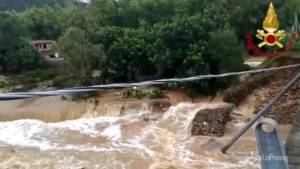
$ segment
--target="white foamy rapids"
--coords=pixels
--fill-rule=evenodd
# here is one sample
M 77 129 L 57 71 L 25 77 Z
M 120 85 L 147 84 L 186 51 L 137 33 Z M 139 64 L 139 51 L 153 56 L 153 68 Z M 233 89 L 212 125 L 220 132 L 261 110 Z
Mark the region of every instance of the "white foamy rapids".
M 217 106 L 210 104 L 200 104 L 182 103 L 172 107 L 164 114 L 162 118 L 156 121 L 149 122 L 143 120 L 143 114 L 129 115 L 121 117 L 109 117 L 89 118 L 53 123 L 46 123 L 35 120 L 21 120 L 9 122 L 0 122 L 0 146 L 9 146 L 31 148 L 38 148 L 42 151 L 48 150 L 62 152 L 106 152 L 113 160 L 115 165 L 125 169 L 131 169 L 132 167 L 128 166 L 126 158 L 141 158 L 151 164 L 143 168 L 155 168 L 163 163 L 171 164 L 180 169 L 205 168 L 257 168 L 256 166 L 252 167 L 247 167 L 256 160 L 252 160 L 255 155 L 250 155 L 241 161 L 237 155 L 232 156 L 232 161 L 228 160 L 222 156 L 218 156 L 211 152 L 202 149 L 200 145 L 207 143 L 210 138 L 204 137 L 201 139 L 190 136 L 190 131 L 191 123 L 196 113 L 201 109 Z M 112 162 L 100 163 L 105 168 L 109 168 Z M 119 157 L 125 153 L 125 157 Z M 200 153 L 195 150 L 200 149 Z
M 62 149 L 69 150 L 92 151 L 106 151 L 111 150 L 111 148 L 99 147 L 95 145 L 90 146 L 86 143 L 74 144 L 68 143 L 68 138 L 62 138 L 66 135 L 72 135 L 76 134 L 80 137 L 78 139 L 84 139 L 88 140 L 99 139 L 99 137 L 103 137 L 109 140 L 116 140 L 121 138 L 121 130 L 119 124 L 116 123 L 123 118 L 111 117 L 101 117 L 103 118 L 87 119 L 81 119 L 56 123 L 45 123 L 40 121 L 34 120 L 21 120 L 10 122 L 4 122 L 0 123 L 0 142 L 7 145 L 27 147 L 34 147 L 39 148 L 42 150 L 47 150 L 51 149 L 58 150 Z
M 118 125 L 115 125 L 109 126 L 106 128 L 105 129 L 101 134 L 103 136 L 108 138 L 112 140 L 119 140 L 121 137 L 121 131 L 119 123 Z

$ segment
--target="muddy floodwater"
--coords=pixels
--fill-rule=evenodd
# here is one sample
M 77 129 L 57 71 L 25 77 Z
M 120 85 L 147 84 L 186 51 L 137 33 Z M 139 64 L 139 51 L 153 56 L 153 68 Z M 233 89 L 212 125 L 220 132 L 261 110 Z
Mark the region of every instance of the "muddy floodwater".
M 260 162 L 257 154 L 254 133 L 252 129 L 228 151 L 226 155 L 220 153 L 219 149 L 244 123 L 244 117 L 239 120 L 234 120 L 227 125 L 226 135 L 220 138 L 199 136 L 191 136 L 190 132 L 192 119 L 198 111 L 205 108 L 216 107 L 223 103 L 212 103 L 204 102 L 194 103 L 184 102 L 171 107 L 166 111 L 158 115 L 151 114 L 151 109 L 143 108 L 140 112 L 130 113 L 123 115 L 118 115 L 114 112 L 112 116 L 106 113 L 101 116 L 101 112 L 89 112 L 89 114 L 97 114 L 93 116 L 85 116 L 75 119 L 56 122 L 45 122 L 41 120 L 20 119 L 0 122 L 0 169 L 256 169 L 260 168 Z M 285 139 L 289 130 L 289 126 L 281 126 L 280 131 Z M 241 113 L 245 113 L 249 108 L 246 107 L 235 110 Z M 44 111 L 48 111 L 51 107 L 46 107 Z M 1 119 L 5 119 L 2 114 Z

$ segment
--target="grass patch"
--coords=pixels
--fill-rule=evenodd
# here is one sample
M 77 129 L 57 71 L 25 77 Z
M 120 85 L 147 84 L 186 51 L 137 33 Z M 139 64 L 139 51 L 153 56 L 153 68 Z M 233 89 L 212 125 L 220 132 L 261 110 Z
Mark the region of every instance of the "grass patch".
M 148 88 L 150 89 L 142 88 L 138 88 L 134 89 L 127 89 L 122 93 L 122 97 L 125 98 L 131 98 L 144 99 L 142 98 L 156 99 L 167 98 L 166 94 L 163 90 L 156 88 Z
M 289 55 L 278 57 L 271 57 L 266 59 L 259 67 L 259 68 L 263 68 L 272 66 L 275 63 L 287 60 L 300 60 L 300 49 L 295 49 L 288 54 Z
M 5 88 L 9 86 L 9 82 L 3 79 L 0 79 L 0 88 Z
M 27 90 L 32 89 L 38 87 L 40 83 L 51 80 L 60 75 L 60 69 L 56 68 L 49 68 L 47 69 L 42 69 L 31 71 L 26 72 L 22 74 L 15 76 L 14 79 L 10 85 L 13 86 L 22 85 L 22 88 Z

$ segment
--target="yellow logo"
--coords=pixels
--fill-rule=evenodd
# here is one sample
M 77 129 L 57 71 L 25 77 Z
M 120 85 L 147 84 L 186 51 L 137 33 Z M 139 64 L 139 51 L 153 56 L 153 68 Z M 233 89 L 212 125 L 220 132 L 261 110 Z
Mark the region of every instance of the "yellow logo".
M 283 30 L 278 30 L 279 28 L 279 23 L 275 9 L 272 2 L 271 2 L 268 10 L 267 15 L 263 22 L 263 29 L 265 30 L 257 30 L 257 32 L 256 37 L 264 41 L 257 46 L 260 47 L 260 48 L 266 45 L 267 46 L 272 46 L 276 45 L 281 48 L 284 46 L 279 42 L 279 41 L 283 39 L 285 36 L 285 31 Z

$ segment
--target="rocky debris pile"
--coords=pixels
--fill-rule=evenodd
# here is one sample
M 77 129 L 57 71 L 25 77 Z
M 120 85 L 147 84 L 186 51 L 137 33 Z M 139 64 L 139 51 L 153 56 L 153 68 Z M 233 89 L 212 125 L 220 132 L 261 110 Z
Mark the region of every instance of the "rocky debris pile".
M 288 156 L 289 166 L 292 169 L 299 169 L 300 167 L 300 122 L 299 124 L 300 118 L 300 113 L 298 113 L 295 119 L 293 127 L 291 131 L 291 133 L 286 144 L 286 152 Z
M 275 97 L 278 93 L 284 86 L 290 80 L 299 72 L 299 69 L 295 68 L 291 69 L 286 69 L 284 70 L 250 76 L 246 80 L 242 81 L 238 84 L 226 90 L 224 93 L 223 101 L 235 104 L 237 106 L 246 99 L 248 95 L 259 89 L 265 88 L 267 90 L 261 91 L 259 90 L 260 94 L 256 96 L 257 98 L 253 104 L 254 104 L 256 110 L 254 114 L 258 111 L 271 99 Z M 291 124 L 298 110 L 299 109 L 296 108 L 300 106 L 300 82 L 298 82 L 284 97 L 267 112 L 266 116 L 274 119 L 280 124 Z M 277 63 L 279 64 L 274 66 L 288 65 L 298 63 L 297 61 L 288 61 L 284 63 Z
M 290 124 L 292 123 L 295 116 L 299 109 L 300 103 L 300 82 L 298 82 L 286 93 L 284 97 L 282 97 L 280 101 L 275 104 L 266 114 L 266 116 L 274 119 L 280 124 Z M 264 97 L 258 97 L 256 102 L 255 105 L 256 112 L 253 113 L 255 113 L 263 107 L 270 99 L 274 98 L 283 87 L 287 84 L 290 79 L 292 79 L 295 74 L 295 72 L 286 72 L 286 75 L 282 76 L 281 74 L 281 79 L 274 79 L 274 81 L 267 86 L 271 89 L 264 93 Z
M 224 92 L 223 101 L 226 102 L 232 103 L 237 106 L 244 100 L 246 99 L 248 95 L 252 93 L 254 90 L 258 88 L 266 85 L 270 83 L 270 74 L 269 74 L 265 73 L 267 74 L 256 75 L 258 76 L 253 76 L 245 80 L 240 82 L 240 84 L 234 86 L 228 89 Z
M 225 130 L 225 126 L 230 119 L 230 115 L 234 108 L 234 106 L 232 105 L 226 105 L 224 106 L 212 109 L 207 109 L 201 110 L 197 113 L 192 122 L 192 127 L 191 134 L 195 136 L 196 135 L 214 136 L 218 136 L 220 137 L 224 135 Z

